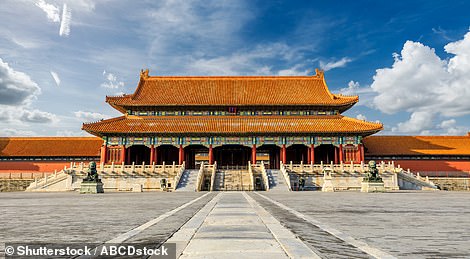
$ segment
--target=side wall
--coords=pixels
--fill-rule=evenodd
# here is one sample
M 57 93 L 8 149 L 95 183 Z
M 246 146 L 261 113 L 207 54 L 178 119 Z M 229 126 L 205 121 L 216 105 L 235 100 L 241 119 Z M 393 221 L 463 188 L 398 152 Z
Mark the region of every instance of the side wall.
M 393 160 L 396 166 L 400 165 L 405 170 L 409 168 L 412 172 L 419 172 L 423 176 L 453 176 L 462 176 L 466 174 L 470 177 L 470 161 L 466 160 L 461 161 L 457 160 Z M 392 160 L 377 160 L 387 162 Z M 464 173 L 458 173 L 462 171 Z
M 56 160 L 54 161 L 0 161 L 0 174 L 7 173 L 19 173 L 23 172 L 27 173 L 36 172 L 43 173 L 41 172 L 52 173 L 56 170 L 59 171 L 63 169 L 65 166 L 69 167 L 71 162 L 74 162 L 70 160 Z M 94 161 L 99 163 L 99 157 Z M 92 160 L 87 160 L 86 163 L 90 162 Z M 74 161 L 77 162 L 79 161 Z

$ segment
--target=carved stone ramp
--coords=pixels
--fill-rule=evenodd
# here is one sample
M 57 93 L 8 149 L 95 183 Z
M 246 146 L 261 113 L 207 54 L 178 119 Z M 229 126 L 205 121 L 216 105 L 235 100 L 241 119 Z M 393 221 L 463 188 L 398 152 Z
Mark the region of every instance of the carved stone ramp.
M 177 243 L 177 254 L 182 258 L 286 258 L 320 258 L 315 252 L 306 245 L 290 231 L 284 227 L 255 201 L 244 192 L 224 192 L 219 194 L 213 199 L 166 242 Z

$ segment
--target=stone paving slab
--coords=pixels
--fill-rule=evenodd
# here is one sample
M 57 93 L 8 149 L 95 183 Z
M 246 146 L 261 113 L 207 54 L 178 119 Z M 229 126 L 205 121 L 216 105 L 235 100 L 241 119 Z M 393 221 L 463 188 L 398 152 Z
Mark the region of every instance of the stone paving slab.
M 201 225 L 187 243 L 187 247 L 183 250 L 180 258 L 264 258 L 268 257 L 273 258 L 286 258 L 290 257 L 297 258 L 314 258 L 317 256 L 288 230 L 284 228 L 252 199 L 242 192 L 230 192 L 228 193 L 220 193 L 218 202 L 213 207 L 210 212 L 206 212 L 204 222 L 200 221 Z
M 0 241 L 0 251 L 4 250 L 4 242 L 18 242 L 82 243 L 101 243 L 107 241 L 179 206 L 201 196 L 206 193 L 108 193 L 93 195 L 82 195 L 74 192 L 48 193 L 31 193 L 18 192 L 14 193 L 0 193 Z M 175 232 L 184 222 L 174 225 L 170 229 L 164 228 L 155 231 L 155 235 Z M 178 214 L 171 218 L 177 222 Z M 195 206 L 194 210 L 199 209 Z
M 287 194 L 264 192 L 262 194 L 315 219 L 339 230 L 361 241 L 401 258 L 470 258 L 470 192 L 407 192 L 401 191 L 390 193 L 377 193 L 371 194 L 352 192 L 325 193 L 317 192 L 291 192 Z M 312 242 L 322 242 L 322 239 L 317 238 L 305 228 L 306 223 L 298 219 L 289 218 L 290 225 L 286 225 L 291 229 L 298 229 L 297 234 L 305 240 L 312 240 Z M 333 249 L 332 253 L 339 250 Z

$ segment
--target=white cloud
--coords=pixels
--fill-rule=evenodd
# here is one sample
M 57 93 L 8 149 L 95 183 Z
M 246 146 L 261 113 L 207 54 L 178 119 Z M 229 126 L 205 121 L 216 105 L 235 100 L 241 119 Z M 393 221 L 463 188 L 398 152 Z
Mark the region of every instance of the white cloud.
M 20 113 L 22 113 L 19 117 L 21 121 L 27 122 L 40 123 L 53 123 L 58 121 L 58 120 L 57 116 L 48 112 L 41 111 L 36 109 L 32 109 L 34 110 L 24 110 Z
M 116 76 L 112 73 L 109 73 L 105 71 L 103 71 L 103 76 L 104 76 L 106 81 L 101 84 L 101 87 L 115 89 L 124 87 L 124 83 L 123 81 L 119 81 Z
M 22 72 L 16 71 L 10 67 L 8 63 L 5 63 L 0 57 L 0 105 L 24 105 L 28 104 L 39 95 L 41 91 L 37 83 L 32 80 L 28 75 Z
M 311 71 L 308 69 L 304 69 L 304 66 L 302 65 L 297 64 L 290 68 L 279 70 L 277 74 L 281 76 L 293 76 L 304 75 L 308 75 Z
M 360 100 L 357 105 L 361 105 L 372 106 L 372 101 L 376 94 L 371 88 L 372 87 L 368 86 L 361 87 L 359 83 L 351 80 L 348 84 L 348 88 L 343 88 L 339 90 L 339 93 L 348 96 L 359 96 Z
M 397 126 L 392 128 L 392 132 L 407 133 L 420 133 L 426 130 L 432 129 L 434 125 L 433 123 L 434 115 L 430 112 L 425 111 L 422 111 L 418 112 L 413 112 L 411 115 L 409 120 L 405 122 L 398 123 Z
M 445 120 L 441 122 L 437 127 L 445 131 L 441 134 L 444 135 L 464 135 L 468 132 L 468 128 L 460 126 L 457 125 L 457 121 L 454 119 L 448 119 L 450 120 Z
M 60 21 L 59 35 L 62 36 L 69 36 L 70 32 L 70 25 L 72 16 L 71 12 L 68 7 L 66 3 L 63 4 L 61 23 Z
M 343 58 L 337 61 L 332 61 L 325 63 L 325 62 L 320 60 L 319 62 L 320 68 L 326 71 L 336 68 L 343 67 L 345 67 L 347 64 L 348 63 L 352 61 L 353 60 L 347 57 L 343 57 Z
M 51 76 L 53 77 L 54 81 L 58 87 L 59 86 L 60 86 L 61 81 L 57 73 L 53 71 L 50 71 Z
M 367 121 L 367 117 L 366 116 L 362 114 L 359 114 L 355 117 L 360 120 Z
M 186 70 L 193 74 L 206 75 L 266 75 L 294 73 L 302 74 L 306 72 L 300 70 L 301 65 L 296 65 L 293 67 L 286 69 L 280 69 L 279 71 L 266 64 L 271 64 L 271 60 L 280 60 L 289 61 L 297 50 L 285 44 L 279 43 L 274 43 L 268 44 L 259 45 L 252 49 L 248 50 L 241 50 L 228 56 L 221 56 L 209 59 L 205 58 L 193 59 Z
M 17 71 L 12 68 L 0 58 L 0 121 L 16 123 L 30 122 L 39 123 L 53 123 L 58 121 L 58 118 L 53 114 L 35 109 L 31 108 L 32 101 L 36 99 L 41 92 L 40 87 L 25 73 Z
M 449 130 L 449 134 L 457 132 L 458 126 L 443 128 L 433 123 L 433 119 L 439 117 L 458 117 L 470 114 L 470 54 L 470 31 L 461 40 L 449 43 L 444 48 L 446 52 L 454 56 L 449 59 L 441 59 L 433 49 L 418 42 L 406 41 L 400 54 L 394 54 L 394 63 L 391 68 L 385 68 L 377 70 L 371 87 L 376 94 L 373 101 L 376 108 L 385 113 L 390 114 L 404 111 L 411 112 L 410 120 L 398 124 L 394 129 L 399 132 L 420 132 L 441 129 Z
M 86 122 L 99 121 L 97 120 L 106 119 L 110 117 L 110 116 L 95 112 L 81 111 L 82 110 L 74 112 L 75 117 Z
M 27 130 L 22 130 L 11 128 L 0 128 L 0 135 L 3 136 L 9 136 L 7 137 L 16 136 L 36 136 L 37 134 L 36 132 Z
M 52 4 L 47 3 L 43 0 L 39 0 L 34 4 L 45 12 L 49 21 L 56 22 L 60 22 L 59 8 L 56 6 Z

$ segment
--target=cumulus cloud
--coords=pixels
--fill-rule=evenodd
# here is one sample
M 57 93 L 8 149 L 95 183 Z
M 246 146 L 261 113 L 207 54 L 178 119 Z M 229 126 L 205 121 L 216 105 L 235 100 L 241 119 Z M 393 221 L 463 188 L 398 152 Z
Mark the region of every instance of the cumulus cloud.
M 43 0 L 40 0 L 36 1 L 35 5 L 41 9 L 46 13 L 48 20 L 52 21 L 53 22 L 60 22 L 59 8 L 56 6 L 52 4 L 47 3 Z
M 110 116 L 95 112 L 83 111 L 79 110 L 79 111 L 74 112 L 75 117 L 86 122 L 99 121 L 97 120 L 106 119 L 110 117 Z
M 0 135 L 3 136 L 9 136 L 7 137 L 16 136 L 35 136 L 37 135 L 36 132 L 28 130 L 22 130 L 11 128 L 0 128 Z
M 72 16 L 70 11 L 66 3 L 64 3 L 63 6 L 62 13 L 62 17 L 60 22 L 59 35 L 62 36 L 69 36 L 70 32 L 70 25 Z
M 50 71 L 51 76 L 53 77 L 54 81 L 58 87 L 59 86 L 60 86 L 61 81 L 57 73 L 53 71 Z
M 367 121 L 367 117 L 366 116 L 362 114 L 359 114 L 355 117 L 360 120 Z
M 101 87 L 115 89 L 119 88 L 124 87 L 124 82 L 118 80 L 116 76 L 112 73 L 111 73 L 104 71 L 103 72 L 103 76 L 104 76 L 106 81 L 101 84 Z
M 37 98 L 41 91 L 39 86 L 25 73 L 17 71 L 12 68 L 0 58 L 0 121 L 9 122 L 17 122 L 21 123 L 25 122 L 42 123 L 52 123 L 58 121 L 58 117 L 53 114 L 35 109 L 30 107 L 33 100 Z
M 359 96 L 360 100 L 360 102 L 356 105 L 361 105 L 372 106 L 372 101 L 373 99 L 376 95 L 374 91 L 372 90 L 370 86 L 361 86 L 359 82 L 353 81 L 351 80 L 348 84 L 348 88 L 343 88 L 339 90 L 339 93 L 344 95 L 351 96 Z
M 22 72 L 16 71 L 10 67 L 8 63 L 5 63 L 0 57 L 0 105 L 25 105 L 29 103 L 41 92 L 39 86 L 26 74 Z
M 408 121 L 402 122 L 397 124 L 397 126 L 392 128 L 392 132 L 407 133 L 416 133 L 421 134 L 425 131 L 433 128 L 434 124 L 433 123 L 434 116 L 433 113 L 425 111 L 419 111 L 417 112 L 413 112 L 410 117 Z
M 398 124 L 393 130 L 400 132 L 420 132 L 444 128 L 433 122 L 436 117 L 456 117 L 470 114 L 470 60 L 470 31 L 461 40 L 449 43 L 443 49 L 454 57 L 448 59 L 441 59 L 433 49 L 419 42 L 407 41 L 399 54 L 394 54 L 394 62 L 391 68 L 377 69 L 371 88 L 376 94 L 373 101 L 375 107 L 384 113 L 391 114 L 403 111 L 411 112 L 409 120 Z M 448 133 L 456 132 L 452 130 Z
M 320 60 L 319 62 L 320 68 L 324 70 L 325 71 L 327 71 L 335 68 L 344 67 L 350 62 L 353 60 L 347 57 L 343 57 L 343 58 L 337 61 L 334 61 L 326 62 Z

